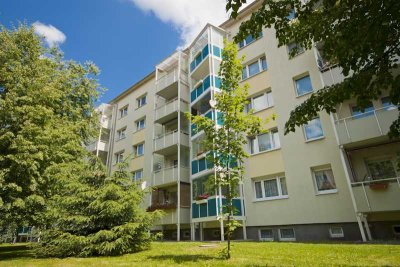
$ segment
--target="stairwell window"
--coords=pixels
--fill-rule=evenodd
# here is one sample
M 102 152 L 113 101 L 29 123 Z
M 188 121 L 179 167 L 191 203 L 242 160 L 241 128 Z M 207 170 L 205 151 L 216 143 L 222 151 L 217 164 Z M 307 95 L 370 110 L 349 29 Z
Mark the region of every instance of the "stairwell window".
M 311 76 L 307 75 L 300 78 L 294 80 L 295 83 L 296 93 L 298 97 L 301 96 L 305 95 L 312 92 L 313 90 L 313 89 L 310 77 Z
M 256 36 L 250 35 L 248 35 L 245 39 L 240 42 L 239 41 L 238 47 L 239 45 L 239 49 L 244 47 L 252 43 L 257 40 L 263 36 L 262 32 L 259 32 Z
M 319 117 L 316 118 L 312 120 L 308 123 L 304 125 L 303 126 L 306 141 L 311 141 L 320 139 L 324 137 L 324 133 L 322 127 L 321 122 Z
M 142 144 L 138 144 L 134 146 L 134 151 L 135 157 L 138 157 L 144 155 L 144 143 L 140 143 Z
M 331 169 L 327 168 L 323 169 L 319 168 L 320 169 L 313 169 L 313 174 L 314 182 L 317 193 L 318 194 L 323 194 L 336 193 L 337 191 L 336 185 L 333 173 Z
M 255 75 L 262 71 L 267 70 L 268 66 L 267 65 L 266 57 L 264 56 L 245 66 L 244 67 L 242 70 L 242 80 L 246 79 Z
M 123 118 L 123 117 L 127 116 L 128 112 L 128 105 L 120 109 L 119 110 L 119 118 Z
M 127 138 L 126 137 L 126 128 L 127 127 L 123 128 L 117 131 L 117 141 L 123 139 Z
M 249 146 L 250 154 L 256 154 L 264 151 L 268 151 L 280 148 L 280 143 L 278 131 L 277 129 L 270 129 L 268 133 L 258 135 L 258 136 L 254 137 L 250 137 L 248 141 Z
M 137 131 L 141 130 L 145 128 L 145 118 L 143 118 L 137 121 L 136 122 L 136 131 Z
M 145 95 L 137 99 L 137 107 L 139 108 L 147 104 L 147 95 Z
M 255 200 L 270 200 L 277 199 L 286 198 L 288 197 L 288 193 L 286 185 L 286 181 L 285 177 L 275 177 L 275 178 L 258 181 L 254 181 Z
M 267 91 L 259 95 L 255 96 L 249 99 L 250 104 L 247 104 L 246 109 L 248 113 L 251 109 L 253 109 L 255 113 L 256 112 L 273 106 L 274 104 L 273 100 L 272 93 L 271 91 Z

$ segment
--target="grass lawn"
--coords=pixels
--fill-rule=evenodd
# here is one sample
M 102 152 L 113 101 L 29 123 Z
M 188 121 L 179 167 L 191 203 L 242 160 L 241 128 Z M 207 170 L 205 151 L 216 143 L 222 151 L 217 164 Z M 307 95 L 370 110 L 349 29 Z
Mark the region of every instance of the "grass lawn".
M 188 266 L 400 266 L 400 245 L 360 244 L 315 244 L 293 243 L 281 243 L 233 242 L 233 257 L 229 260 L 223 260 L 219 257 L 219 253 L 226 244 L 212 243 L 215 247 L 199 247 L 206 243 L 192 242 L 153 242 L 151 250 L 117 257 L 46 259 L 35 259 L 26 244 L 6 245 L 0 245 L 0 266 L 60 266 L 64 267 L 75 266 L 110 266 L 114 267 L 121 266 L 171 266 L 175 265 Z

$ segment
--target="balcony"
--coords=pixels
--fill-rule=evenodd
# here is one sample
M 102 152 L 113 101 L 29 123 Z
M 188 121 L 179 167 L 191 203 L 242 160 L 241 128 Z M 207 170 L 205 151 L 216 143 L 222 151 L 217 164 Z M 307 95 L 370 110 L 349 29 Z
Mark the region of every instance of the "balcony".
M 186 101 L 176 98 L 172 100 L 167 102 L 163 105 L 159 107 L 156 107 L 155 112 L 155 123 L 159 123 L 162 124 L 169 121 L 177 117 L 178 111 L 179 108 L 181 112 L 187 112 L 189 109 L 189 105 Z
M 165 214 L 155 224 L 156 225 L 169 225 L 173 224 L 174 225 L 178 223 L 178 220 L 177 209 L 170 209 L 168 210 L 164 210 Z M 190 222 L 190 208 L 181 208 L 180 211 L 180 223 L 185 224 L 191 223 Z
M 215 196 L 211 196 L 206 199 L 199 200 L 193 201 L 192 206 L 192 221 L 193 221 L 216 220 L 220 212 L 220 199 Z M 233 201 L 233 205 L 236 209 L 235 217 L 239 217 L 244 216 L 242 206 L 242 198 L 234 198 Z M 222 197 L 222 206 L 226 205 L 226 199 Z
M 102 151 L 107 152 L 108 150 L 108 142 L 100 140 L 101 141 L 97 141 L 93 142 L 87 146 L 87 149 L 88 151 L 96 153 L 96 151 Z
M 395 119 L 397 119 L 399 113 L 397 107 L 393 106 L 373 110 L 365 113 L 349 117 L 336 120 L 335 123 L 340 145 L 353 144 L 359 142 L 376 138 L 381 139 L 387 139 L 386 136 L 389 131 L 390 126 Z
M 189 134 L 183 131 L 178 131 L 178 129 L 175 130 L 164 134 L 155 138 L 154 141 L 154 152 L 165 156 L 173 154 L 177 152 L 177 145 L 180 137 L 180 144 L 185 146 L 188 147 L 189 145 Z
M 355 199 L 357 207 L 357 212 L 375 212 L 400 211 L 400 176 L 395 178 L 391 178 L 368 181 L 356 182 L 352 183 L 352 189 Z
M 156 83 L 156 93 L 164 98 L 169 99 L 177 95 L 178 93 L 178 80 L 186 84 L 188 84 L 188 74 L 184 70 L 180 70 L 180 74 L 178 68 L 174 68 L 174 69 L 167 73 L 163 76 L 158 79 Z
M 171 166 L 173 167 L 168 167 L 163 169 L 157 170 L 153 172 L 153 186 L 157 186 L 162 185 L 176 183 L 178 180 L 178 175 L 180 171 L 180 180 L 184 182 L 189 182 L 190 173 L 190 169 L 187 167 L 182 167 L 178 168 L 178 166 Z
M 199 131 L 196 125 L 197 124 L 192 123 L 191 126 L 191 138 L 194 139 L 199 136 L 202 131 Z M 213 110 L 209 110 L 209 111 L 202 115 L 200 115 L 208 118 L 212 120 L 215 120 L 215 113 Z M 221 112 L 217 112 L 217 119 L 216 121 L 218 126 L 224 125 L 223 124 L 223 116 Z
M 216 88 L 220 88 L 221 86 L 221 80 L 219 77 L 210 75 L 212 76 L 208 76 L 199 82 L 191 92 L 191 105 L 195 104 L 198 100 L 199 99 L 206 95 L 211 90 L 208 90 L 212 87 Z

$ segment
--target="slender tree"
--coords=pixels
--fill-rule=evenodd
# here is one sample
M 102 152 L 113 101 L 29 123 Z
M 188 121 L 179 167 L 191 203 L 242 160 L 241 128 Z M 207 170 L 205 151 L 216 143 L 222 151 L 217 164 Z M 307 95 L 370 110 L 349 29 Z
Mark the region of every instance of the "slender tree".
M 295 131 L 296 127 L 306 123 L 315 117 L 319 111 L 336 112 L 336 106 L 346 100 L 355 98 L 361 108 L 367 107 L 371 100 L 379 98 L 384 90 L 388 90 L 391 102 L 397 106 L 400 102 L 400 74 L 399 69 L 400 47 L 400 1 L 396 0 L 291 0 L 262 0 L 261 7 L 252 14 L 250 19 L 241 24 L 239 33 L 234 38 L 238 42 L 250 34 L 256 35 L 265 27 L 275 27 L 278 46 L 286 45 L 290 42 L 294 42 L 304 48 L 310 49 L 316 42 L 323 46 L 323 56 L 327 61 L 338 65 L 346 77 L 344 81 L 317 91 L 308 99 L 292 111 L 290 117 L 285 126 L 285 134 L 291 131 Z M 247 0 L 227 0 L 226 10 L 231 12 L 233 18 L 237 17 L 239 9 Z M 396 119 L 391 126 L 390 135 L 394 137 L 400 137 L 400 119 Z M 296 48 L 291 52 L 292 56 L 298 52 Z M 294 14 L 294 19 L 287 15 Z
M 47 200 L 56 193 L 60 185 L 61 179 L 60 172 L 67 169 L 80 168 L 82 160 L 87 153 L 82 145 L 91 135 L 98 117 L 92 116 L 94 104 L 98 95 L 98 84 L 95 77 L 98 72 L 97 68 L 91 63 L 82 65 L 72 61 L 65 61 L 57 48 L 50 49 L 45 47 L 32 28 L 21 24 L 19 27 L 9 30 L 0 25 L 0 229 L 14 225 L 18 227 L 29 225 L 33 226 L 45 225 L 46 221 L 42 215 L 47 208 Z
M 241 86 L 240 84 L 242 77 L 242 59 L 237 58 L 237 46 L 225 40 L 222 55 L 223 59 L 220 66 L 219 75 L 221 78 L 221 92 L 215 94 L 215 104 L 214 109 L 216 117 L 222 125 L 217 126 L 215 121 L 203 116 L 194 116 L 188 115 L 193 123 L 197 125 L 198 131 L 204 130 L 205 136 L 203 144 L 207 150 L 213 151 L 209 159 L 213 164 L 216 171 L 216 175 L 209 178 L 217 190 L 221 188 L 226 189 L 224 195 L 226 199 L 226 203 L 222 209 L 224 214 L 220 220 L 226 219 L 226 229 L 227 243 L 226 257 L 231 258 L 231 239 L 233 232 L 239 223 L 233 218 L 237 213 L 233 204 L 233 199 L 239 196 L 239 189 L 245 170 L 243 164 L 244 159 L 249 156 L 243 148 L 247 142 L 247 136 L 252 136 L 261 132 L 261 119 L 252 115 L 252 111 L 245 113 L 245 107 L 248 102 L 248 85 Z

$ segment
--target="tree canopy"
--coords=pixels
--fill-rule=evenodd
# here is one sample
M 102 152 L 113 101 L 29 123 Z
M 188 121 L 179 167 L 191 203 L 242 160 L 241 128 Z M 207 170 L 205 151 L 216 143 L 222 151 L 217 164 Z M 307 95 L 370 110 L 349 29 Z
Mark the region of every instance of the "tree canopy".
M 263 0 L 260 8 L 252 14 L 250 19 L 241 24 L 239 33 L 234 37 L 236 43 L 250 34 L 255 35 L 259 33 L 263 27 L 274 27 L 279 46 L 294 42 L 305 48 L 309 49 L 318 42 L 323 48 L 323 55 L 326 60 L 337 65 L 346 77 L 344 81 L 317 91 L 308 99 L 292 111 L 290 117 L 285 126 L 285 133 L 295 131 L 295 127 L 306 123 L 315 117 L 319 111 L 324 110 L 330 113 L 336 111 L 336 106 L 345 100 L 354 98 L 362 109 L 366 107 L 372 99 L 377 99 L 383 91 L 388 90 L 391 102 L 397 106 L 400 102 L 400 78 L 399 74 L 400 38 L 400 0 L 278 0 Z M 231 17 L 236 18 L 240 8 L 247 0 L 227 0 L 226 10 L 231 12 Z M 400 119 L 396 119 L 391 126 L 390 136 L 400 137 Z M 294 20 L 289 16 L 294 10 Z M 297 52 L 295 48 L 290 54 L 295 55 Z
M 12 225 L 16 226 L 45 224 L 43 213 L 47 207 L 47 200 L 53 196 L 60 188 L 60 182 L 68 178 L 68 171 L 80 168 L 83 159 L 87 154 L 83 144 L 91 135 L 97 122 L 97 116 L 93 116 L 93 107 L 99 92 L 96 77 L 98 70 L 92 63 L 82 65 L 73 61 L 64 60 L 62 54 L 58 48 L 48 48 L 43 45 L 41 38 L 35 34 L 33 28 L 21 24 L 19 27 L 9 30 L 0 25 L 0 33 L 0 228 Z

